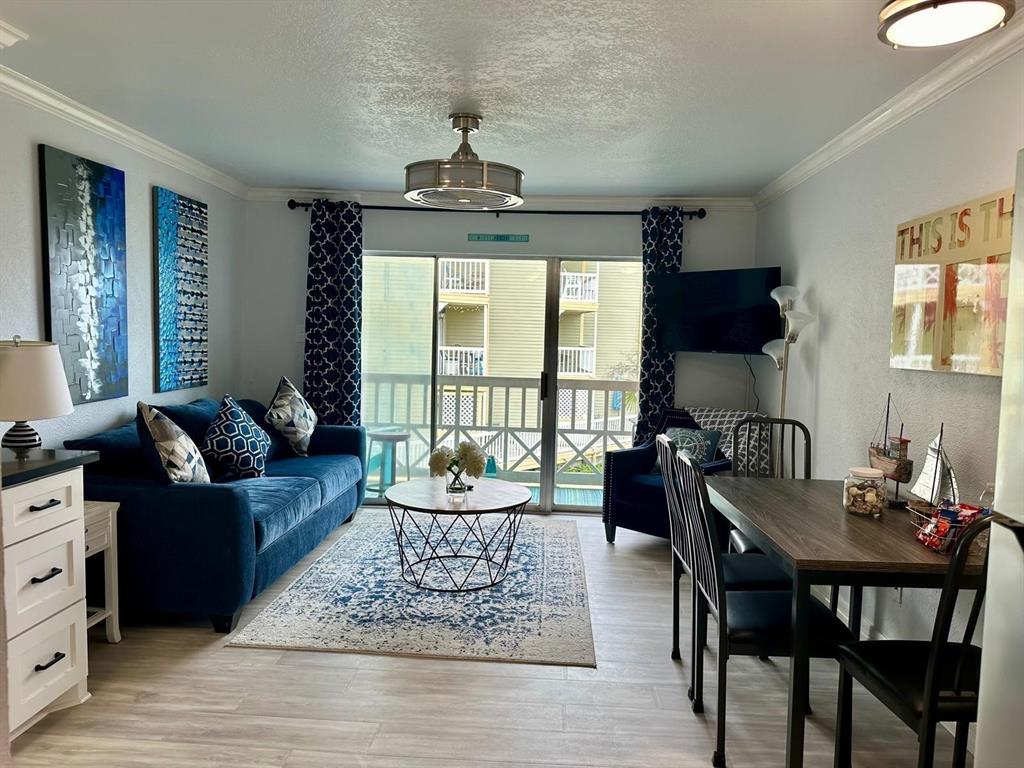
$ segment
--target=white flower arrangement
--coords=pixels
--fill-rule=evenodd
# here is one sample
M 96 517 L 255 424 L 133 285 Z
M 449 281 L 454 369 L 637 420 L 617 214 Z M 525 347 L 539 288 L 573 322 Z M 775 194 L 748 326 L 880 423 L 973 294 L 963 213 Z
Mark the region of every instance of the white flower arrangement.
M 473 477 L 480 477 L 485 471 L 487 458 L 483 451 L 476 445 L 464 440 L 455 451 L 447 446 L 442 446 L 434 450 L 429 457 L 429 467 L 431 476 L 443 476 L 450 471 L 457 476 L 463 473 Z

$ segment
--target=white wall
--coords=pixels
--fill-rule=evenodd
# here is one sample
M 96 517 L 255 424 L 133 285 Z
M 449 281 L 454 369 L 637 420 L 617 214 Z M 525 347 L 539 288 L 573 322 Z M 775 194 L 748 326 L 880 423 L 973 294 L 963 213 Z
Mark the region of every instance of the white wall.
M 890 391 L 906 419 L 907 433 L 913 439 L 911 456 L 920 468 L 929 441 L 945 421 L 946 448 L 958 474 L 963 498 L 971 502 L 994 477 L 1000 379 L 974 375 L 893 370 L 888 367 L 895 233 L 900 222 L 1014 185 L 1015 154 L 1024 144 L 1024 54 L 1019 53 L 810 179 L 760 211 L 757 226 L 757 261 L 761 264 L 782 264 L 784 279 L 805 291 L 798 305 L 818 317 L 793 348 L 787 415 L 807 423 L 813 432 L 815 477 L 842 478 L 848 467 L 865 464 L 867 448 Z M 901 606 L 893 589 L 866 598 L 866 618 L 890 637 L 927 637 L 933 623 L 936 593 L 907 593 Z M 759 381 L 779 382 L 772 366 L 763 359 L 758 363 Z M 768 400 L 778 409 L 776 392 Z
M 282 202 L 250 202 L 247 207 L 247 230 L 242 275 L 244 290 L 240 293 L 242 358 L 240 389 L 245 396 L 269 399 L 281 374 L 300 380 L 302 372 L 302 342 L 309 215 L 301 210 L 292 211 Z M 639 258 L 641 242 L 639 217 L 599 216 L 504 215 L 499 218 L 483 214 L 376 211 L 364 211 L 364 249 L 402 253 L 507 255 L 511 254 Z M 688 221 L 684 231 L 684 260 L 687 270 L 753 266 L 754 259 L 755 211 L 748 207 L 712 209 L 704 220 Z M 744 406 L 750 377 L 740 356 L 679 354 L 677 364 L 677 402 L 681 403 Z M 468 243 L 468 233 L 530 233 L 530 243 Z
M 238 359 L 232 317 L 237 272 L 235 254 L 242 241 L 245 201 L 55 116 L 6 96 L 0 98 L 0 339 L 18 334 L 29 340 L 44 337 L 43 264 L 41 245 L 37 144 L 47 144 L 124 170 L 126 189 L 129 356 L 129 397 L 81 405 L 69 417 L 36 423 L 46 447 L 58 447 L 65 438 L 87 435 L 124 421 L 134 414 L 136 401 L 179 402 L 202 396 L 219 397 L 235 380 Z M 151 220 L 151 186 L 159 185 L 208 203 L 210 239 L 210 383 L 208 387 L 154 395 L 154 367 Z

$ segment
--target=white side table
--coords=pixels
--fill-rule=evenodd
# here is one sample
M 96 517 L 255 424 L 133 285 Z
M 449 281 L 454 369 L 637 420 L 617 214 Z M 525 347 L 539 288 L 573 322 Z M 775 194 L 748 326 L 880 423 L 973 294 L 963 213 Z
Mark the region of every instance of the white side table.
M 115 502 L 97 501 L 85 501 L 85 559 L 104 552 L 104 604 L 102 608 L 86 607 L 87 617 L 86 626 L 91 627 L 104 620 L 108 643 L 118 643 L 121 639 L 119 624 L 118 597 L 117 540 L 116 516 L 119 504 Z

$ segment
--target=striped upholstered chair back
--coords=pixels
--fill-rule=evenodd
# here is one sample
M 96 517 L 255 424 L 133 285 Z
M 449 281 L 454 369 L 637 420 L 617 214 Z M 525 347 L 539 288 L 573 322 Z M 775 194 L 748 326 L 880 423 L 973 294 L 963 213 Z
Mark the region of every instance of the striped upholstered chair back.
M 675 451 L 667 463 L 672 466 L 671 485 L 687 525 L 691 578 L 707 600 L 709 609 L 717 620 L 724 609 L 725 594 L 720 545 L 714 518 L 714 512 L 709 500 L 703 474 L 698 463 L 683 451 Z M 669 486 L 669 476 L 665 484 Z

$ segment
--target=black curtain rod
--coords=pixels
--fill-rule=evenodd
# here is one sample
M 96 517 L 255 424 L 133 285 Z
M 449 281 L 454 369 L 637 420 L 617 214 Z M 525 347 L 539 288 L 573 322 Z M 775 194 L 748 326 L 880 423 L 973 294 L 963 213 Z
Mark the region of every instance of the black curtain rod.
M 556 210 L 516 210 L 494 211 L 463 211 L 423 207 L 385 206 L 379 205 L 361 205 L 362 210 L 380 210 L 426 212 L 433 212 L 492 213 L 497 217 L 503 214 L 565 215 L 636 216 L 642 215 L 640 211 Z M 708 211 L 703 207 L 695 210 L 683 210 L 682 215 L 690 219 L 705 219 Z M 300 208 L 307 210 L 314 204 L 310 201 L 298 201 L 290 198 L 287 202 L 287 207 L 292 210 Z

